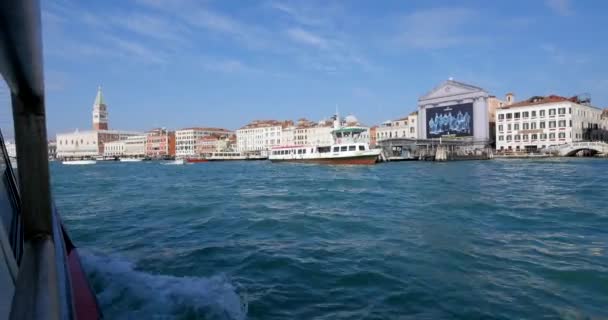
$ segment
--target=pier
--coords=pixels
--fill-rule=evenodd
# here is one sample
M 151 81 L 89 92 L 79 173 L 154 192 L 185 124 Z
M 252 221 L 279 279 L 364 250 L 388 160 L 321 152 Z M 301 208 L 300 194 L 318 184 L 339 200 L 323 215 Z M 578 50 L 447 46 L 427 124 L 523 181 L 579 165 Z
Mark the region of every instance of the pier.
M 379 141 L 378 145 L 383 149 L 382 156 L 383 161 L 396 161 L 413 160 L 436 161 L 480 160 L 493 159 L 493 152 L 491 148 L 487 146 L 485 141 L 481 141 L 458 139 L 407 139 L 397 138 L 395 139 L 388 139 Z

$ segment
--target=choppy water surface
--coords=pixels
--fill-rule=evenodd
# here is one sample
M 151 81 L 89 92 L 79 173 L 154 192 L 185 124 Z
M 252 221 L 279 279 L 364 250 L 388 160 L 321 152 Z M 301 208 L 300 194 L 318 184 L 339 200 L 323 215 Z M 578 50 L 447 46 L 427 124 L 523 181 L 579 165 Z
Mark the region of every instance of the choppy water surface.
M 181 166 L 164 166 L 157 163 L 102 163 L 92 166 L 51 166 L 55 201 L 75 242 L 82 248 L 83 261 L 107 319 L 146 319 L 150 318 L 203 319 L 509 319 L 547 318 L 580 319 L 608 318 L 608 160 L 562 159 L 558 160 L 503 160 L 439 163 L 418 162 L 359 167 L 275 164 L 264 162 L 209 163 Z

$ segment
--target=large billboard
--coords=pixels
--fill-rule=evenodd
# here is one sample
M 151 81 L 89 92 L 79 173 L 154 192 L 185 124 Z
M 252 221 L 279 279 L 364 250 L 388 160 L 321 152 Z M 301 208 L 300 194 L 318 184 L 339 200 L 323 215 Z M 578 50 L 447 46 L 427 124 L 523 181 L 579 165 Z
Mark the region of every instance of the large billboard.
M 466 103 L 462 104 L 440 107 L 430 108 L 426 110 L 426 124 L 427 138 L 438 138 L 443 136 L 462 137 L 473 136 L 473 103 Z

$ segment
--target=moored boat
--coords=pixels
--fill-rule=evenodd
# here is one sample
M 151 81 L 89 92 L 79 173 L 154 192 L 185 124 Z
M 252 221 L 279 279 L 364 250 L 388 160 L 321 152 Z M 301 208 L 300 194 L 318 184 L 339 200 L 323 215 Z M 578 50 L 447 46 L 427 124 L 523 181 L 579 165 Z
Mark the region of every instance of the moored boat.
M 144 160 L 141 158 L 120 158 L 119 161 L 122 162 L 140 162 Z
M 336 115 L 337 120 L 332 133 L 334 143 L 330 145 L 306 146 L 281 146 L 272 148 L 270 152 L 269 159 L 273 162 L 302 162 L 326 164 L 365 165 L 375 164 L 382 150 L 378 149 L 370 149 L 369 144 L 360 135 L 367 130 L 364 128 L 355 126 L 349 127 L 339 127 L 339 119 Z
M 185 158 L 186 162 L 191 163 L 197 163 L 208 162 L 209 160 L 205 158 Z
M 247 160 L 247 156 L 246 156 L 239 152 L 229 151 L 224 151 L 220 152 L 214 152 L 210 154 L 205 157 L 208 161 L 228 161 L 243 160 Z
M 61 162 L 63 163 L 61 164 L 68 165 L 89 165 L 96 164 L 97 161 L 95 160 L 66 160 Z

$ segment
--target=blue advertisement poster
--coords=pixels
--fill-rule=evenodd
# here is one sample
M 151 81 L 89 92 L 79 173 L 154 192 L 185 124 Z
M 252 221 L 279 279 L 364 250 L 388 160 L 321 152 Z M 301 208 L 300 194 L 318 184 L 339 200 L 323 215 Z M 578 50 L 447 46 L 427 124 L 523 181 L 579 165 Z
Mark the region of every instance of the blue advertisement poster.
M 430 108 L 426 110 L 427 138 L 438 138 L 444 136 L 451 136 L 460 137 L 473 136 L 473 103 L 464 103 L 466 104 L 450 105 L 452 106 Z

